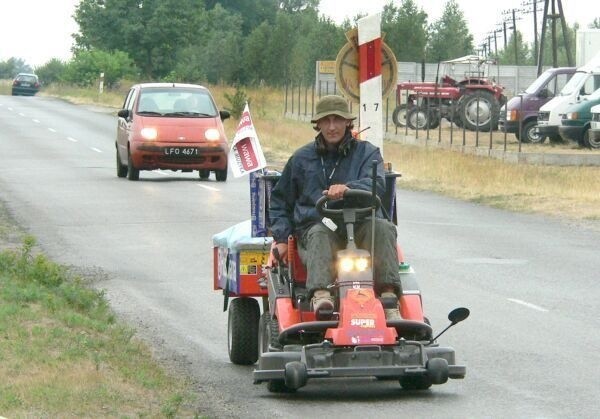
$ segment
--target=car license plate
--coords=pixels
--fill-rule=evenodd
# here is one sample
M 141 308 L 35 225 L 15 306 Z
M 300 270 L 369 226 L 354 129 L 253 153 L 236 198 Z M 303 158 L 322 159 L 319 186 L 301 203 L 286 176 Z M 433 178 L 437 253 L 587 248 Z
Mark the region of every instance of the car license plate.
M 177 156 L 188 157 L 200 155 L 197 148 L 189 147 L 165 147 L 163 150 L 164 155 L 169 156 Z
M 30 83 L 27 83 L 25 82 L 20 84 L 24 87 L 30 87 Z

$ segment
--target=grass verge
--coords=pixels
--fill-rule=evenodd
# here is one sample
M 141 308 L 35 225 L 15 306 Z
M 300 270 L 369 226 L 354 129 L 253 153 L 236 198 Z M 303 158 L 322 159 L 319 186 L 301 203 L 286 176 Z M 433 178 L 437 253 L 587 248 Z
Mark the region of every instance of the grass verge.
M 11 418 L 26 417 L 162 417 L 195 417 L 194 407 L 197 403 L 185 378 L 171 376 L 153 360 L 150 349 L 134 337 L 134 330 L 117 322 L 102 293 L 86 285 L 82 279 L 69 274 L 67 269 L 49 260 L 42 254 L 34 254 L 35 239 L 25 236 L 20 247 L 9 246 L 0 251 L 0 378 L 0 411 L 3 416 Z M 7 231 L 14 237 L 14 227 L 7 221 L 6 214 L 1 215 L 0 241 L 9 242 Z

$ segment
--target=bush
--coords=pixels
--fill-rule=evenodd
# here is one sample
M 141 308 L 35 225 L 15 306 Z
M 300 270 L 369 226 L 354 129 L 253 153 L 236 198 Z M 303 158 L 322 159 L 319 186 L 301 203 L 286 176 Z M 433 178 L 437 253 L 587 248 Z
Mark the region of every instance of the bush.
M 98 50 L 93 50 L 89 51 L 78 51 L 68 65 L 65 74 L 65 81 L 84 87 L 88 87 L 96 83 L 99 79 L 101 73 L 104 73 L 104 85 L 108 88 L 113 87 L 120 79 L 127 78 L 135 78 L 139 72 L 127 54 L 121 51 L 109 52 Z

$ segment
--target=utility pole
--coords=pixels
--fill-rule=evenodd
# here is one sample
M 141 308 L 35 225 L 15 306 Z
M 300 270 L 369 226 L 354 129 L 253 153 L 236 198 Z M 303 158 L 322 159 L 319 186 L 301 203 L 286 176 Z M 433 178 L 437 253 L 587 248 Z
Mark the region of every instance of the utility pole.
M 567 26 L 566 23 L 562 7 L 562 1 L 560 0 L 544 0 L 544 11 L 542 23 L 542 31 L 540 39 L 540 44 L 537 62 L 537 74 L 540 75 L 542 71 L 545 34 L 549 18 L 551 22 L 553 67 L 557 67 L 557 52 L 556 29 L 556 20 L 560 18 L 568 65 L 570 66 L 574 66 L 571 52 Z M 549 5 L 550 1 L 552 2 L 551 7 L 552 11 L 548 14 Z M 556 6 L 558 6 L 558 15 L 556 12 Z
M 538 39 L 539 41 L 538 30 L 538 25 L 537 12 L 543 12 L 543 6 L 541 6 L 541 1 L 535 0 L 525 0 L 521 3 L 523 7 L 522 12 L 526 14 L 533 13 L 534 37 L 534 45 L 533 56 L 537 59 L 539 52 L 539 44 Z M 538 5 L 542 7 L 538 9 Z M 530 8 L 528 7 L 533 6 Z

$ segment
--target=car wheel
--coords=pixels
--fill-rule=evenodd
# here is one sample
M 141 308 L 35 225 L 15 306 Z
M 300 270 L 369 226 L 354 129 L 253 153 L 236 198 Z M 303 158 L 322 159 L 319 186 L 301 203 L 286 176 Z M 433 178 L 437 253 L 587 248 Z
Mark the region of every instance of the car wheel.
M 227 180 L 228 170 L 227 166 L 225 169 L 221 170 L 215 170 L 215 174 L 217 182 L 218 181 L 223 182 Z
M 128 153 L 128 155 L 127 178 L 132 181 L 136 181 L 139 180 L 139 169 L 135 168 L 133 164 L 132 158 L 130 153 Z
M 522 130 L 521 140 L 526 143 L 541 144 L 546 140 L 546 136 L 540 135 L 537 126 L 537 120 L 530 120 L 523 125 Z
M 118 149 L 117 147 L 116 149 L 116 165 L 117 175 L 119 178 L 123 178 L 127 176 L 128 170 L 128 166 L 121 163 L 119 154 Z
M 255 363 L 258 358 L 258 334 L 260 310 L 257 300 L 253 298 L 245 298 L 243 297 L 232 300 L 228 309 L 228 346 L 229 358 L 234 364 L 243 365 L 250 365 Z
M 201 169 L 200 171 L 199 169 L 199 178 L 202 180 L 204 180 L 208 179 L 210 174 L 210 170 L 205 169 Z

